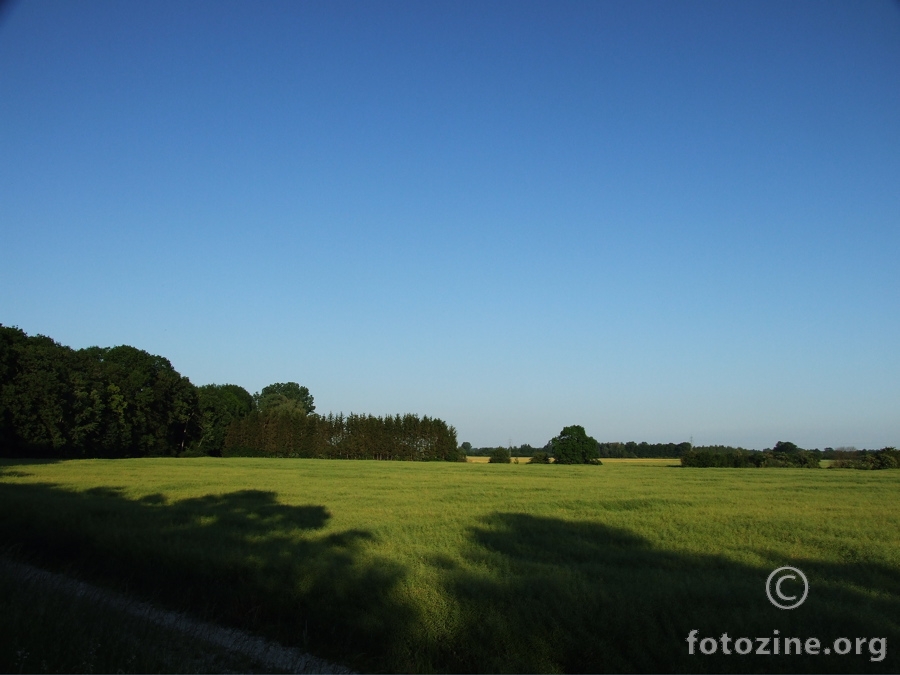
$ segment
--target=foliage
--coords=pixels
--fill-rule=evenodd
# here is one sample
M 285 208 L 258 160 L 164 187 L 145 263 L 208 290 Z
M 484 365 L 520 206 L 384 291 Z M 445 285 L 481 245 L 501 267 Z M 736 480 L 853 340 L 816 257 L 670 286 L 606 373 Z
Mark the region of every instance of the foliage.
M 548 453 L 541 451 L 536 451 L 529 460 L 528 464 L 550 464 L 550 456 Z
M 312 396 L 307 387 L 302 386 L 295 382 L 275 383 L 262 388 L 264 389 L 253 396 L 257 409 L 262 412 L 275 408 L 284 407 L 309 414 L 315 412 L 315 407 Z
M 835 459 L 832 463 L 829 468 L 844 468 L 868 470 L 879 470 L 900 468 L 900 451 L 893 447 L 886 447 L 874 452 L 864 450 L 855 452 L 851 457 L 841 458 Z
M 705 449 L 694 449 L 681 456 L 681 465 L 687 467 L 754 468 L 776 467 L 785 468 L 820 468 L 820 450 L 805 450 L 798 448 L 794 443 L 778 441 L 773 449 L 762 451 L 733 450 L 729 451 L 713 451 Z
M 489 457 L 489 463 L 511 463 L 511 457 L 509 449 L 498 447 L 492 451 Z
M 598 452 L 598 444 L 596 440 L 588 436 L 582 426 L 575 425 L 565 427 L 558 436 L 553 438 L 549 444 L 552 453 L 556 464 L 600 464 Z
M 3 442 L 0 452 L 7 456 L 66 457 L 106 457 L 172 455 L 183 453 L 200 434 L 196 388 L 173 368 L 168 360 L 129 346 L 72 350 L 44 336 L 29 337 L 19 329 L 0 326 L 0 438 Z
M 210 384 L 198 387 L 198 403 L 201 420 L 202 435 L 197 444 L 197 454 L 221 456 L 224 447 L 227 430 L 231 423 L 251 413 L 255 405 L 254 398 L 246 389 L 234 384 L 215 385 Z
M 253 396 L 237 384 L 207 385 L 197 388 L 175 370 L 167 359 L 130 346 L 73 350 L 43 336 L 28 337 L 21 329 L 0 326 L 0 456 L 75 458 L 220 455 L 465 461 L 465 452 L 457 447 L 455 429 L 439 419 L 411 415 L 377 418 L 370 415 L 318 416 L 309 389 L 294 382 L 270 384 Z
M 680 457 L 691 449 L 691 444 L 687 442 L 679 443 L 664 443 L 650 444 L 646 442 L 639 442 L 630 441 L 625 443 L 619 442 L 606 442 L 598 444 L 598 453 L 601 458 L 676 458 Z
M 537 449 L 528 444 L 523 444 L 519 446 L 508 446 L 504 447 L 498 446 L 489 446 L 474 448 L 470 445 L 467 455 L 474 456 L 488 457 L 499 448 L 509 451 L 511 457 L 530 457 Z
M 308 415 L 297 409 L 284 406 L 277 406 L 261 411 L 254 411 L 245 417 L 231 423 L 226 434 L 223 455 L 231 456 L 299 457 L 333 459 L 377 459 L 381 460 L 458 461 L 464 457 L 457 446 L 456 431 L 442 420 L 425 416 L 421 418 L 412 414 L 381 417 L 353 414 L 347 416 L 330 414 L 326 416 Z

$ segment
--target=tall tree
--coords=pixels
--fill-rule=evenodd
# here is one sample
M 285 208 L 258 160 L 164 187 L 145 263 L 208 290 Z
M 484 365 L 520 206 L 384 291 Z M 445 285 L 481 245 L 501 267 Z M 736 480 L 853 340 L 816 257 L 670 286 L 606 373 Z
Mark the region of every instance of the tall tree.
M 112 348 L 89 348 L 88 353 L 101 365 L 109 394 L 109 400 L 114 410 L 118 425 L 114 430 L 114 435 L 122 445 L 121 454 L 136 456 L 179 454 L 185 450 L 190 442 L 199 437 L 200 421 L 196 388 L 175 370 L 167 359 L 130 346 L 124 345 Z
M 587 435 L 583 427 L 578 425 L 564 427 L 560 434 L 552 439 L 549 444 L 556 464 L 595 464 L 600 463 L 598 457 L 598 442 L 593 438 Z
M 201 434 L 195 449 L 201 454 L 220 456 L 224 447 L 226 432 L 231 423 L 248 415 L 254 408 L 254 398 L 245 388 L 232 384 L 217 385 L 211 384 L 198 387 L 198 403 L 200 418 Z
M 19 329 L 3 327 L 0 343 L 0 366 L 3 378 L 0 382 L 0 424 L 3 428 L 1 433 L 8 443 L 1 451 L 7 454 L 14 454 L 58 456 L 64 452 L 69 444 L 69 423 L 72 417 L 73 409 L 69 378 L 72 363 L 72 350 L 44 336 L 29 337 Z

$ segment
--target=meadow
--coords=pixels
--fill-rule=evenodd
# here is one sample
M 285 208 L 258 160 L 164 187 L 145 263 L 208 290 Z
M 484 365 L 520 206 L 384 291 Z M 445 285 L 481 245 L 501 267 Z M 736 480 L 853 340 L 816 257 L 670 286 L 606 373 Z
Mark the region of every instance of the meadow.
M 229 626 L 241 627 L 364 672 L 897 672 L 900 667 L 900 471 L 681 468 L 673 460 L 604 461 L 603 466 L 397 462 L 231 458 L 0 461 L 0 541 L 7 555 Z M 886 656 L 877 662 L 868 651 L 831 656 L 689 654 L 686 638 L 694 628 L 700 637 L 794 636 L 829 644 L 836 638 L 886 638 Z M 771 571 L 786 564 L 800 568 L 809 579 L 809 598 L 795 610 L 779 610 L 766 599 L 765 582 Z

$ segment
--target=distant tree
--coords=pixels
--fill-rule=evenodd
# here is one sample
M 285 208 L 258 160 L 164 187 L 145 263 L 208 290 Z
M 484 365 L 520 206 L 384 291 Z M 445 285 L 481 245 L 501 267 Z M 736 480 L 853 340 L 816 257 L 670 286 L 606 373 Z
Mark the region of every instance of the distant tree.
M 600 464 L 598 457 L 598 442 L 587 434 L 582 426 L 574 425 L 565 427 L 558 436 L 549 441 L 556 464 Z
M 802 450 L 795 444 L 791 442 L 777 441 L 773 449 L 773 452 L 778 453 L 784 453 L 791 454 L 796 453 Z
M 254 395 L 254 400 L 259 411 L 263 412 L 270 408 L 285 407 L 295 411 L 301 408 L 307 414 L 312 414 L 315 410 L 313 398 L 307 387 L 302 386 L 295 382 L 275 383 L 264 387 L 261 391 Z
M 527 463 L 532 464 L 550 464 L 550 457 L 548 453 L 541 451 L 535 451 Z
M 472 450 L 472 444 L 469 442 L 463 442 L 460 446 L 461 451 L 465 454 L 470 454 Z
M 498 447 L 494 449 L 491 453 L 489 457 L 489 463 L 511 463 L 511 458 L 509 450 L 505 448 Z
M 844 468 L 876 470 L 881 469 L 893 469 L 900 468 L 900 454 L 895 447 L 886 447 L 876 451 L 858 451 L 852 455 L 845 455 L 833 461 L 830 468 L 835 469 Z

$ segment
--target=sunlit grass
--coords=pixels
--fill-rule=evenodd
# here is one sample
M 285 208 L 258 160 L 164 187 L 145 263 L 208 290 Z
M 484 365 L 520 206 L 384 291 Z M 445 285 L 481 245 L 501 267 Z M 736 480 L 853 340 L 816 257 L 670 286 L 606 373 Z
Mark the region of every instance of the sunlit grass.
M 39 464 L 0 464 L 0 510 L 9 515 L 0 526 L 3 536 L 51 565 L 70 564 L 91 578 L 140 590 L 170 604 L 179 602 L 368 670 L 501 670 L 772 670 L 769 661 L 687 657 L 683 640 L 691 628 L 769 633 L 778 626 L 807 634 L 847 629 L 898 636 L 900 552 L 900 472 L 773 469 L 681 469 L 675 460 L 604 460 L 603 466 L 398 462 L 203 458 L 189 459 L 92 460 Z M 766 601 L 763 583 L 771 569 L 790 563 L 810 573 L 813 590 L 808 604 L 792 613 L 779 612 Z M 788 669 L 845 671 L 888 667 L 846 657 L 842 660 L 794 660 Z

